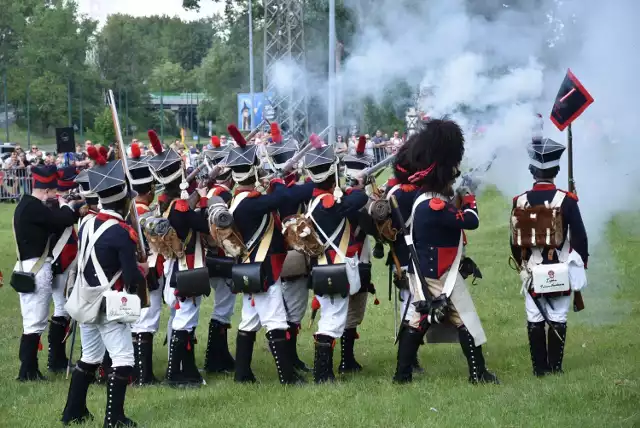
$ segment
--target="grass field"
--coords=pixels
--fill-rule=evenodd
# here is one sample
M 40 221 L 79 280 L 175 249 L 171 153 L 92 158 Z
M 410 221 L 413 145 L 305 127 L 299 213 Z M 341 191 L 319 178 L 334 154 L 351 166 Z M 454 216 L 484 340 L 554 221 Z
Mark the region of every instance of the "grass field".
M 622 216 L 611 223 L 601 245 L 591 249 L 590 288 L 584 293 L 587 309 L 579 314 L 570 314 L 564 376 L 537 379 L 532 377 L 525 326 L 526 322 L 517 276 L 508 266 L 507 223 L 509 202 L 496 192 L 487 191 L 479 202 L 482 221 L 480 229 L 470 235 L 468 252 L 482 268 L 484 280 L 471 289 L 488 337 L 485 353 L 489 368 L 497 373 L 502 383 L 498 386 L 472 386 L 467 383 L 466 363 L 458 345 L 432 345 L 421 348 L 420 359 L 427 372 L 408 386 L 397 386 L 390 383 L 395 366 L 395 349 L 393 345 L 393 303 L 387 300 L 386 274 L 381 263 L 375 266 L 375 280 L 381 304 L 375 307 L 371 298 L 356 346 L 356 357 L 365 368 L 362 373 L 328 386 L 283 387 L 278 384 L 274 363 L 264 345 L 264 335 L 260 333 L 252 367 L 261 383 L 255 386 L 235 385 L 230 377 L 207 377 L 208 385 L 198 390 L 174 390 L 163 387 L 128 390 L 127 415 L 145 427 L 255 427 L 430 427 L 640 427 L 640 290 L 637 285 L 640 238 L 629 234 L 628 230 L 638 230 L 638 219 Z M 17 294 L 7 285 L 0 292 L 0 427 L 40 427 L 61 426 L 59 420 L 66 398 L 68 382 L 60 375 L 43 384 L 21 384 L 15 381 L 18 369 L 18 347 L 21 325 Z M 6 279 L 15 260 L 10 223 L 13 205 L 3 204 L 0 208 L 0 265 Z M 91 386 L 87 405 L 96 418 L 91 427 L 101 426 L 105 402 L 104 387 Z M 206 330 L 213 300 L 206 299 L 201 315 L 197 361 L 202 365 L 206 343 Z M 166 313 L 156 340 L 155 373 L 161 377 L 166 367 L 166 348 L 162 346 L 166 324 Z M 302 359 L 311 364 L 313 357 L 312 334 L 305 319 L 300 341 Z M 230 336 L 234 342 L 239 313 L 235 314 Z M 40 354 L 40 367 L 46 367 L 46 352 Z

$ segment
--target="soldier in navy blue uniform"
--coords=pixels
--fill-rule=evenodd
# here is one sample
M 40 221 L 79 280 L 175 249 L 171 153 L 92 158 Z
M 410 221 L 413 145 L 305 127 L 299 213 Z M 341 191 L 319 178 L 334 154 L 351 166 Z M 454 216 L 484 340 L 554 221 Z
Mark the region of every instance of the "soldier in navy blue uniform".
M 18 259 L 14 271 L 31 272 L 35 274 L 35 291 L 28 293 L 19 293 L 23 327 L 23 332 L 20 342 L 19 357 L 21 364 L 19 371 L 18 380 L 23 381 L 40 380 L 44 379 L 38 368 L 38 351 L 41 346 L 40 338 L 46 327 L 53 292 L 52 287 L 52 251 L 55 244 L 55 235 L 59 235 L 67 228 L 73 226 L 78 217 L 74 209 L 66 205 L 66 201 L 59 202 L 56 196 L 57 174 L 55 166 L 40 165 L 32 167 L 33 189 L 31 195 L 23 195 L 15 209 L 13 220 L 13 225 L 18 253 Z
M 209 226 L 206 216 L 207 199 L 205 189 L 197 188 L 199 213 L 190 208 L 186 195 L 187 185 L 182 160 L 173 149 L 165 150 L 154 132 L 150 131 L 149 136 L 156 155 L 148 161 L 156 180 L 164 185 L 164 191 L 158 198 L 158 213 L 168 219 L 184 249 L 184 257 L 165 260 L 165 275 L 164 298 L 166 303 L 175 309 L 175 314 L 171 320 L 170 348 L 166 379 L 171 386 L 199 386 L 205 383 L 197 367 L 195 360 L 196 329 L 198 322 L 202 296 L 185 298 L 176 294 L 177 276 L 179 271 L 191 270 L 204 267 L 204 249 L 200 234 L 209 234 Z
M 512 255 L 521 271 L 527 318 L 527 328 L 534 376 L 543 376 L 549 373 L 562 373 L 562 366 L 567 327 L 567 316 L 571 303 L 571 290 L 580 291 L 586 284 L 586 276 L 584 272 L 588 261 L 588 243 L 587 236 L 578 205 L 578 199 L 576 195 L 557 188 L 554 181 L 560 169 L 559 165 L 560 159 L 565 149 L 563 145 L 547 138 L 533 140 L 529 147 L 530 164 L 529 169 L 535 181 L 532 189 L 514 198 L 513 208 L 541 207 L 550 204 L 557 204 L 562 218 L 562 240 L 555 248 L 543 247 L 524 247 L 515 242 L 512 235 L 511 244 Z M 567 263 L 570 279 L 582 277 L 582 281 L 571 281 L 571 288 L 563 292 L 557 292 L 537 294 L 533 291 L 529 271 L 539 264 L 551 266 L 560 263 Z M 546 333 L 544 315 L 548 316 L 549 328 Z M 545 314 L 541 313 L 534 299 L 538 301 Z M 582 274 L 580 276 L 572 275 L 575 270 Z
M 419 187 L 409 182 L 409 178 L 406 153 L 409 145 L 405 144 L 399 149 L 394 166 L 394 176 L 388 180 L 386 187 L 386 198 L 390 199 L 393 195 L 397 200 L 399 209 L 405 222 L 405 226 L 409 231 L 412 221 L 411 215 L 413 204 L 419 193 Z M 387 262 L 392 268 L 394 275 L 394 283 L 399 289 L 399 298 L 402 304 L 400 310 L 401 318 L 401 329 L 407 328 L 409 321 L 413 316 L 415 307 L 411 304 L 411 292 L 406 274 L 410 263 L 409 251 L 405 241 L 402 237 L 398 236 L 392 244 L 392 251 Z M 418 362 L 417 351 L 413 365 L 413 373 L 420 373 L 424 371 Z M 401 277 L 397 276 L 397 268 L 393 259 L 392 252 L 397 258 L 401 268 Z M 395 216 L 392 219 L 392 225 L 396 230 L 400 230 L 401 226 Z M 421 340 L 420 344 L 425 343 Z
M 308 263 L 303 267 L 299 266 L 293 273 L 287 269 L 289 263 L 296 260 L 299 262 L 302 258 L 293 253 L 290 248 L 286 257 L 294 257 L 290 260 L 285 262 L 283 266 L 282 285 L 283 294 L 287 315 L 288 330 L 289 338 L 288 342 L 295 369 L 301 372 L 310 372 L 311 370 L 300 358 L 297 352 L 297 339 L 300 332 L 301 324 L 308 304 L 309 292 L 308 284 L 309 280 Z M 271 166 L 280 171 L 297 152 L 298 146 L 294 139 L 290 138 L 281 143 L 277 141 L 273 145 L 266 146 Z M 306 201 L 301 203 L 295 200 L 286 200 L 277 210 L 282 223 L 286 223 L 288 218 L 305 212 Z M 291 172 L 284 179 L 286 187 L 294 186 L 300 180 L 297 172 Z
M 142 309 L 139 320 L 131 325 L 135 362 L 133 378 L 133 383 L 140 386 L 155 384 L 157 380 L 153 373 L 153 345 L 154 335 L 158 331 L 162 304 L 163 258 L 158 254 L 148 254 L 148 259 L 150 274 L 147 278 L 147 285 L 149 289 L 149 307 Z M 148 158 L 142 156 L 138 143 L 132 143 L 130 147 L 130 156 L 128 160 L 129 175 L 132 188 L 137 194 L 134 201 L 138 216 L 147 215 L 151 210 L 150 205 L 155 197 L 155 187 L 154 178 L 147 163 Z
M 234 312 L 236 297 L 231 290 L 231 278 L 210 277 L 209 281 L 214 293 L 214 303 L 209 328 L 204 368 L 209 373 L 233 373 L 235 369 L 235 361 L 229 350 L 228 343 L 228 331 L 231 327 L 231 318 Z M 214 197 L 219 197 L 228 205 L 232 198 L 232 189 L 234 185 L 229 168 L 222 167 L 215 179 L 209 180 L 207 197 L 210 201 Z M 225 159 L 228 153 L 228 147 L 221 147 L 218 136 L 213 136 L 212 141 L 213 149 L 204 151 L 206 157 L 211 166 L 218 165 Z M 225 257 L 224 251 L 220 248 L 210 246 L 207 250 L 207 257 Z
M 486 336 L 463 278 L 458 271 L 464 240 L 463 230 L 473 230 L 479 227 L 479 217 L 474 194 L 463 188 L 456 192 L 457 204 L 449 201 L 454 196 L 453 185 L 456 178 L 460 175 L 459 168 L 464 152 L 464 137 L 458 124 L 449 120 L 430 120 L 409 144 L 406 153 L 408 160 L 409 182 L 421 187 L 420 193 L 412 208 L 412 237 L 419 259 L 419 270 L 426 280 L 429 290 L 423 290 L 420 281 L 412 275 L 418 274 L 412 262 L 409 267 L 413 302 L 423 302 L 429 294 L 434 300 L 433 307 L 446 308 L 447 322 L 457 327 L 457 335 L 469 367 L 469 379 L 471 383 L 498 383 L 497 377 L 486 369 L 482 346 L 486 341 Z M 407 328 L 402 329 L 399 340 L 398 362 L 394 381 L 400 383 L 410 382 L 412 378 L 412 366 L 423 335 L 427 327 L 425 315 L 416 310 Z M 430 328 L 438 328 L 437 323 Z
M 304 169 L 315 185 L 312 201 L 307 212 L 312 216 L 319 236 L 325 248 L 325 254 L 318 259 L 311 259 L 312 269 L 319 264 L 331 265 L 343 262 L 342 258 L 327 241 L 335 236 L 332 243 L 348 258 L 358 257 L 361 244 L 355 241 L 352 232 L 357 225 L 348 220 L 367 204 L 368 197 L 360 187 L 347 188 L 345 192 L 340 189 L 338 175 L 338 160 L 332 145 L 313 149 L 304 156 Z M 333 370 L 333 350 L 336 339 L 344 336 L 349 310 L 349 297 L 343 297 L 339 294 L 321 296 L 316 293 L 315 299 L 320 303 L 321 315 L 315 337 L 314 379 L 316 383 L 332 382 L 335 378 Z M 349 290 L 349 294 L 353 294 L 360 290 Z
M 48 337 L 49 349 L 48 368 L 49 372 L 60 373 L 66 371 L 68 363 L 64 340 L 69 327 L 69 316 L 64 307 L 66 301 L 65 292 L 68 275 L 76 258 L 78 245 L 77 236 L 74 226 L 70 226 L 61 233 L 56 235 L 52 241 L 53 271 L 53 281 L 52 285 L 53 291 L 54 313 L 51 319 Z M 77 171 L 74 165 L 58 169 L 57 188 L 59 197 L 65 200 L 80 199 L 79 195 L 71 195 L 78 186 L 75 180 Z
M 79 231 L 80 246 L 79 254 L 89 251 L 95 251 L 95 256 L 79 261 L 79 269 L 83 269 L 76 282 L 76 288 L 81 283 L 86 287 L 109 286 L 116 290 L 126 290 L 130 293 L 135 293 L 138 287 L 145 287 L 146 264 L 138 264 L 136 252 L 138 236 L 124 220 L 131 202 L 131 196 L 120 160 L 108 162 L 94 149 L 88 153 L 97 164 L 88 171 L 91 189 L 98 195 L 101 206 L 100 212 L 94 217 L 84 222 Z M 108 321 L 103 313 L 96 324 L 79 324 L 82 346 L 82 355 L 74 369 L 62 420 L 65 425 L 84 422 L 93 418 L 86 405 L 88 387 L 95 377 L 95 373 L 107 349 L 112 361 L 112 369 L 108 375 L 107 390 L 107 402 L 103 427 L 136 427 L 136 423 L 125 416 L 124 407 L 126 389 L 133 372 L 134 360 L 131 330 L 128 324 Z M 97 233 L 101 233 L 92 246 L 90 238 Z
M 242 321 L 239 326 L 237 341 L 235 382 L 256 382 L 255 377 L 251 369 L 252 354 L 257 331 L 264 325 L 270 349 L 273 355 L 281 384 L 292 384 L 302 382 L 301 378 L 295 373 L 287 335 L 288 325 L 280 278 L 281 270 L 287 253 L 283 236 L 281 223 L 277 211 L 287 200 L 292 203 L 301 202 L 310 198 L 314 187 L 310 184 L 287 188 L 282 179 L 272 179 L 268 195 L 257 190 L 262 186 L 260 177 L 259 160 L 256 154 L 256 146 L 248 145 L 235 126 L 229 125 L 229 131 L 238 146 L 230 149 L 226 165 L 232 169 L 233 178 L 237 185 L 230 209 L 234 216 L 234 221 L 247 248 L 248 256 L 242 259 L 240 263 L 259 263 L 263 271 L 264 291 L 255 293 L 243 293 Z

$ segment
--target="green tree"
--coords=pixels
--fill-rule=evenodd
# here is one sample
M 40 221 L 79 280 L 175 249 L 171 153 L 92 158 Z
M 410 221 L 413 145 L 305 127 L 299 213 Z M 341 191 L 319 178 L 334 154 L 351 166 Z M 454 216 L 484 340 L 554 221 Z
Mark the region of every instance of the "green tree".
M 185 86 L 186 73 L 179 64 L 170 62 L 167 61 L 154 67 L 148 81 L 148 86 L 151 91 L 156 92 L 162 91 L 167 92 L 180 92 L 184 90 L 186 85 Z
M 96 142 L 106 145 L 113 143 L 116 139 L 115 130 L 114 126 L 113 119 L 110 108 L 104 108 L 102 112 L 97 116 L 95 117 L 94 124 L 94 133 L 100 137 L 100 141 Z

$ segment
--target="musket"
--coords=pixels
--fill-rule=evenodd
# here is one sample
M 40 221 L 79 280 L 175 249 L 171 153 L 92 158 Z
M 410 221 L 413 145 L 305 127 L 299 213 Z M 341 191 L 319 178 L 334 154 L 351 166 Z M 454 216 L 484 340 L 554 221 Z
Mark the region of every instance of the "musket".
M 132 191 L 131 183 L 132 179 L 128 167 L 128 163 L 117 110 L 113 91 L 109 89 L 108 94 L 110 107 L 116 135 L 117 145 L 117 153 L 124 171 L 125 177 L 128 177 L 128 187 Z M 143 236 L 135 203 L 131 203 L 130 206 L 129 220 L 133 229 L 137 232 L 139 238 L 137 242 L 137 253 L 140 262 L 146 262 L 147 256 L 142 237 Z M 138 286 L 137 293 L 141 301 L 142 308 L 147 307 L 151 304 L 147 286 Z
M 68 362 L 66 372 L 66 379 L 70 378 L 69 377 L 70 372 L 72 364 L 72 360 L 74 349 L 77 331 L 77 322 L 76 320 L 72 320 L 71 328 L 70 329 L 72 333 L 71 334 L 71 345 Z M 65 340 L 66 342 L 66 337 Z
M 303 147 L 290 159 L 286 163 L 282 169 L 281 173 L 286 174 L 292 171 L 298 162 L 312 149 L 317 147 L 317 142 L 326 136 L 330 132 L 331 127 L 329 126 L 316 136 L 312 135 L 308 143 Z
M 367 177 L 375 174 L 385 168 L 395 160 L 396 154 L 389 156 L 383 160 L 376 164 L 372 166 L 361 171 L 358 175 L 362 178 Z
M 270 123 L 267 119 L 263 119 L 258 125 L 257 127 L 253 129 L 250 133 L 245 136 L 246 141 L 248 142 L 254 137 L 255 137 L 262 127 Z
M 567 128 L 567 142 L 568 164 L 568 191 L 577 195 L 573 171 L 572 129 L 571 123 Z M 573 308 L 574 312 L 578 312 L 584 310 L 585 306 L 582 294 L 580 291 L 575 291 L 574 294 Z
M 534 296 L 532 291 L 528 289 L 527 293 L 528 292 L 530 296 L 544 320 L 547 325 L 548 325 L 550 330 L 557 336 L 560 341 L 564 344 L 564 341 L 550 320 L 546 310 L 538 299 Z
M 405 221 L 400 210 L 396 197 L 392 195 L 390 199 L 392 211 L 392 215 L 396 217 L 396 220 L 400 226 L 399 233 L 402 234 L 409 251 L 409 255 L 414 268 L 415 273 L 420 283 L 425 300 L 412 303 L 416 308 L 416 311 L 425 314 L 429 314 L 427 321 L 431 323 L 439 323 L 444 317 L 444 312 L 432 312 L 431 305 L 433 300 L 429 291 L 427 282 L 420 269 L 419 258 L 411 237 L 405 226 Z M 402 320 L 406 317 L 409 305 L 406 305 Z

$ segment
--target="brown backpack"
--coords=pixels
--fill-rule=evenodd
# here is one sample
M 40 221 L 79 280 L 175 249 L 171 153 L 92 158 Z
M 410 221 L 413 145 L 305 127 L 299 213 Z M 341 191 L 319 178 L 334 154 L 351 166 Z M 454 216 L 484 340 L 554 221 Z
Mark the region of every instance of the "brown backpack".
M 545 202 L 545 205 L 530 206 L 526 198 L 526 194 L 519 198 L 517 206 L 512 210 L 511 217 L 511 235 L 512 243 L 517 246 L 523 248 L 541 247 L 552 248 L 557 248 L 563 243 L 563 220 L 561 210 L 561 205 L 565 195 L 561 192 L 557 192 L 556 196 L 551 203 Z

